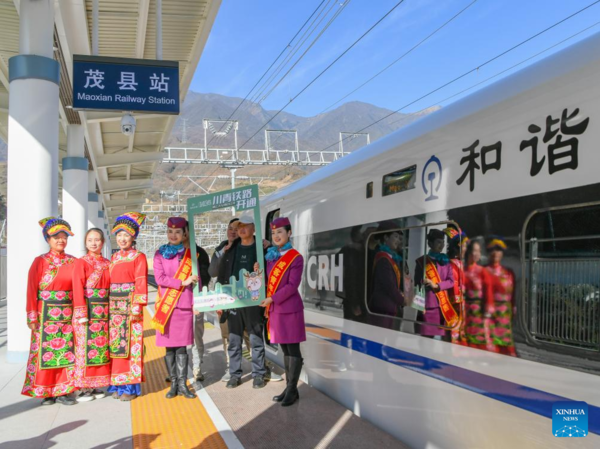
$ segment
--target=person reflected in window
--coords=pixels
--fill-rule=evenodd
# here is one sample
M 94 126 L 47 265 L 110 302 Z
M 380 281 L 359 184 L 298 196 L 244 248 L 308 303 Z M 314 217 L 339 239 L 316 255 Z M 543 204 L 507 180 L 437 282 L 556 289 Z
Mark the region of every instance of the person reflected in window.
M 350 241 L 340 250 L 339 254 L 343 256 L 343 310 L 344 318 L 355 321 L 364 322 L 365 315 L 364 294 L 365 270 L 364 258 L 365 256 L 365 244 L 363 235 L 361 232 L 362 225 L 359 225 L 352 228 L 350 232 Z
M 452 269 L 454 281 L 454 288 L 449 291 L 450 301 L 453 307 L 460 316 L 460 321 L 459 325 L 450 331 L 450 341 L 455 344 L 466 345 L 465 326 L 465 309 L 463 289 L 464 289 L 464 268 L 463 259 L 469 239 L 465 233 L 452 227 L 447 227 L 443 232 L 447 235 L 448 241 L 448 255 Z
M 375 255 L 373 265 L 372 290 L 370 297 L 369 308 L 370 312 L 368 322 L 374 325 L 390 329 L 394 328 L 394 318 L 401 315 L 404 304 L 404 298 L 402 286 L 402 269 L 403 265 L 402 252 L 402 232 L 398 230 L 391 230 L 383 234 L 379 234 L 380 242 Z M 394 228 L 395 224 L 382 224 L 379 230 Z
M 443 251 L 445 243 L 445 235 L 443 231 L 436 229 L 430 229 L 427 235 L 428 253 L 416 260 L 415 273 L 415 286 L 424 286 L 426 290 L 425 299 L 425 310 L 422 320 L 430 325 L 421 325 L 420 335 L 440 339 L 445 335 L 445 330 L 437 326 L 447 326 L 452 327 L 456 325 L 459 319 L 458 313 L 451 305 L 448 291 L 454 289 L 454 279 L 449 257 Z
M 487 249 L 489 256 L 489 264 L 486 268 L 491 275 L 492 279 L 493 295 L 493 305 L 488 311 L 490 322 L 490 338 L 488 342 L 488 350 L 512 356 L 516 356 L 513 338 L 512 327 L 512 319 L 514 306 L 515 278 L 514 272 L 501 264 L 507 245 L 500 237 L 492 237 L 487 245 Z
M 486 316 L 490 308 L 493 307 L 493 298 L 492 279 L 490 274 L 487 269 L 479 264 L 481 257 L 481 245 L 478 241 L 474 240 L 468 243 L 466 254 L 465 285 L 465 293 L 466 315 L 465 331 L 467 344 L 470 347 L 486 350 L 486 342 L 489 335 L 489 323 L 486 323 Z

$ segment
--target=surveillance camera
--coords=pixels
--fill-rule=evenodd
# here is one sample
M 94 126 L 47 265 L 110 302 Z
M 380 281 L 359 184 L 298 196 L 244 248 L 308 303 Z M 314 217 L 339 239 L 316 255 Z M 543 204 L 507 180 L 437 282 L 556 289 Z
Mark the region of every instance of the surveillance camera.
M 135 132 L 136 125 L 136 121 L 135 117 L 129 114 L 124 114 L 121 120 L 121 131 L 124 135 L 129 136 L 133 135 Z

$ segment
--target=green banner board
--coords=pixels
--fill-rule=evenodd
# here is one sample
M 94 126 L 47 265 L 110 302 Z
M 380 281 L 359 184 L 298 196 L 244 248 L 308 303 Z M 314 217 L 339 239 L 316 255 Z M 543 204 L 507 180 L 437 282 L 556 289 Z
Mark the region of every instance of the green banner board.
M 232 207 L 236 210 L 238 216 L 252 214 L 255 224 L 256 256 L 259 266 L 259 271 L 250 273 L 243 269 L 236 276 L 231 276 L 228 284 L 215 283 L 213 290 L 209 290 L 207 285 L 200 290 L 197 285 L 194 290 L 194 310 L 201 312 L 239 308 L 258 305 L 265 297 L 264 254 L 263 250 L 258 185 L 252 185 L 187 199 L 187 204 L 190 232 L 193 272 L 199 274 L 197 263 L 196 244 L 196 237 L 193 224 L 195 216 L 212 211 Z

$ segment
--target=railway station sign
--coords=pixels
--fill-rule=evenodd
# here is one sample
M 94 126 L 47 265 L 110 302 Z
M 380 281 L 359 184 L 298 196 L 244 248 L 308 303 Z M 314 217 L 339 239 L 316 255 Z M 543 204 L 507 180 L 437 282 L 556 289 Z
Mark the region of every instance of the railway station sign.
M 229 283 L 222 285 L 217 281 L 211 291 L 206 285 L 199 289 L 197 285 L 194 289 L 194 310 L 200 312 L 231 309 L 259 305 L 261 301 L 265 299 L 265 274 L 263 242 L 260 217 L 259 193 L 257 184 L 238 188 L 192 198 L 187 200 L 188 219 L 190 226 L 190 247 L 192 254 L 193 273 L 199 274 L 197 263 L 196 244 L 196 236 L 194 228 L 195 217 L 208 212 L 232 207 L 236 210 L 238 218 L 248 216 L 254 218 L 255 228 L 256 256 L 259 266 L 259 270 L 250 272 L 244 269 L 229 278 Z
M 142 112 L 165 114 L 178 114 L 180 110 L 179 91 L 179 62 L 172 61 L 103 57 L 82 55 L 73 55 L 73 108 L 83 110 L 100 110 Z

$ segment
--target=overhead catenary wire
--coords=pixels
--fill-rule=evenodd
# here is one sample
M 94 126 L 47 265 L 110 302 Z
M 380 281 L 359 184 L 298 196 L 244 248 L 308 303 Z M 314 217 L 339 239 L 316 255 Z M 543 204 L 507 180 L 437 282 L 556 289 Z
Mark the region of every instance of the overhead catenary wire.
M 553 49 L 599 25 L 600 25 L 600 21 L 595 23 L 562 40 L 527 58 L 479 82 L 457 92 L 420 110 L 419 112 L 423 112 L 430 108 L 444 103 L 463 94 L 504 74 L 529 61 L 534 59 L 543 54 Z M 400 119 L 389 123 L 390 126 L 401 121 L 405 118 Z
M 271 94 L 285 79 L 310 50 L 317 42 L 327 30 L 331 25 L 339 16 L 343 11 L 348 4 L 350 0 L 345 0 L 341 6 L 330 19 L 319 33 L 311 43 L 302 54 L 279 80 L 270 88 L 268 92 L 263 95 L 260 95 L 259 104 L 265 101 Z
M 324 69 L 303 88 L 280 109 L 248 139 L 238 148 L 242 148 L 251 140 L 294 101 L 308 89 L 312 85 L 355 46 L 404 2 L 404 0 L 400 0 L 385 14 L 366 31 Z
M 479 65 L 473 68 L 425 94 L 395 110 L 355 132 L 356 133 L 362 132 L 380 122 L 422 100 L 458 81 L 488 65 L 494 61 L 502 57 L 543 34 L 552 29 L 576 16 L 594 6 L 600 2 L 600 0 L 596 0 L 587 6 L 564 18 L 550 26 L 515 45 L 491 58 Z M 323 148 L 318 151 L 325 151 L 330 148 L 339 144 L 339 140 Z M 349 137 L 345 137 L 342 141 L 346 140 Z
M 292 44 L 296 38 L 302 31 L 312 18 L 319 10 L 326 0 L 322 0 L 308 18 L 298 30 L 273 61 L 246 95 L 239 103 L 234 110 L 229 116 L 227 120 L 228 122 L 230 120 L 248 98 L 254 90 L 262 81 L 269 72 L 277 62 L 284 54 Z M 207 148 L 214 138 L 214 134 L 213 136 L 207 145 Z
M 250 101 L 255 102 L 259 100 L 262 94 L 269 86 L 277 76 L 293 58 L 306 42 L 318 28 L 321 23 L 336 5 L 338 0 L 333 0 L 329 8 L 325 7 L 313 20 L 311 24 L 306 29 L 302 35 L 290 50 L 288 54 L 273 71 L 273 72 L 263 83 L 251 97 Z M 324 13 L 323 17 L 320 16 Z
M 412 52 L 456 19 L 479 0 L 473 0 L 473 1 L 457 13 L 443 24 L 404 53 L 399 57 L 354 89 L 327 107 L 320 112 L 319 115 L 329 110 L 371 82 L 385 72 Z

